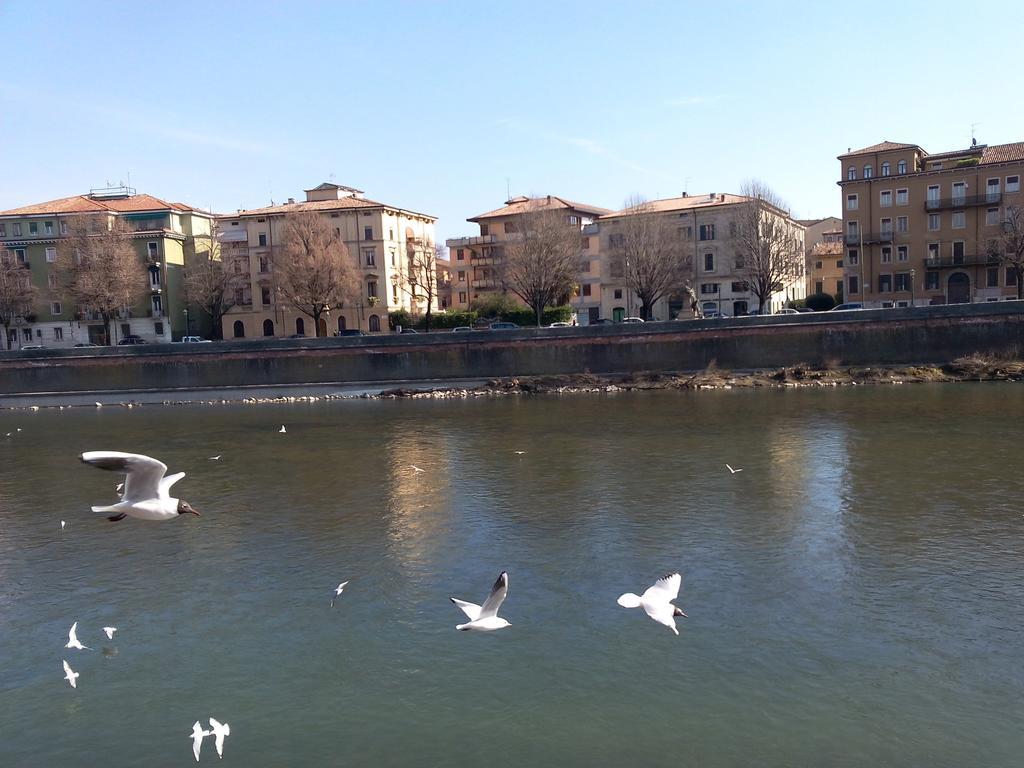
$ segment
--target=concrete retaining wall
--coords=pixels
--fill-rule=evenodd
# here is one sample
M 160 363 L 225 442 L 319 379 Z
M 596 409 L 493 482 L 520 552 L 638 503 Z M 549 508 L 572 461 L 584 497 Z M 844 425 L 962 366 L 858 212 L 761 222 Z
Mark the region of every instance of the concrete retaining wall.
M 120 391 L 334 382 L 340 383 L 406 381 L 421 379 L 466 379 L 522 375 L 699 370 L 713 361 L 724 369 L 770 368 L 794 363 L 868 365 L 945 362 L 972 352 L 1024 357 L 1024 301 L 981 304 L 728 319 L 554 329 L 288 340 L 256 340 L 196 345 L 167 345 L 0 353 L 0 394 L 88 391 Z

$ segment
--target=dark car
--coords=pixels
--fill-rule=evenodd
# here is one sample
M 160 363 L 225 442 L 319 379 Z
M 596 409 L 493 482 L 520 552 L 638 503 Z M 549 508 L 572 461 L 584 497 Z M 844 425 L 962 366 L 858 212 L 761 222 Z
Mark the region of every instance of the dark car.
M 489 325 L 490 330 L 515 330 L 521 328 L 518 324 L 511 322 L 494 322 Z
M 98 348 L 100 345 L 93 343 L 88 343 L 82 342 L 84 343 L 77 343 L 73 346 L 76 348 Z
M 365 332 L 359 329 L 345 329 L 336 332 L 334 336 L 341 337 L 366 336 Z
M 411 328 L 403 328 L 401 332 L 401 334 L 416 334 L 420 333 L 416 330 Z
M 293 334 L 287 337 L 289 339 L 299 339 L 306 338 L 305 334 Z
M 118 345 L 141 345 L 147 343 L 142 337 L 135 335 L 129 335 L 122 338 L 118 343 Z

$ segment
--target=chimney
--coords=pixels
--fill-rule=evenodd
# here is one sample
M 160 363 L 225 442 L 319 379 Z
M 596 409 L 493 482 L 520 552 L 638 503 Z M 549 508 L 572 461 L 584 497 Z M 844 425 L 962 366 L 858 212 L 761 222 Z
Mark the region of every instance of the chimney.
M 295 204 L 295 199 L 291 197 L 289 197 L 287 201 L 288 204 L 291 205 Z
M 688 193 L 685 191 L 683 191 L 681 197 L 684 198 L 688 197 Z
M 709 193 L 709 201 L 713 202 L 715 200 L 716 194 L 717 193 Z
M 550 204 L 551 202 L 551 195 L 547 195 L 547 203 Z

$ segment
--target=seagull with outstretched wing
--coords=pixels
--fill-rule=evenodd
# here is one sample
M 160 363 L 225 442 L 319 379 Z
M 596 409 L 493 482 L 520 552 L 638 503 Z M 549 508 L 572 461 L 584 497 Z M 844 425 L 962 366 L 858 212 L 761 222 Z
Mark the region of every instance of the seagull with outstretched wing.
M 466 614 L 470 621 L 456 626 L 459 631 L 494 631 L 510 626 L 510 622 L 496 615 L 507 595 L 508 589 L 508 573 L 503 571 L 496 580 L 488 597 L 482 606 L 457 599 L 453 597 L 449 599 Z
M 679 633 L 676 627 L 675 616 L 688 617 L 685 613 L 671 602 L 678 597 L 681 586 L 681 575 L 677 572 L 665 575 L 649 588 L 640 597 L 633 593 L 625 593 L 616 600 L 621 607 L 632 608 L 642 607 L 649 617 L 656 622 L 670 628 L 677 636 Z
M 106 518 L 111 521 L 119 521 L 128 516 L 140 519 L 157 521 L 171 519 L 184 514 L 200 515 L 188 502 L 170 496 L 170 488 L 185 476 L 184 471 L 166 477 L 167 467 L 162 461 L 143 455 L 110 451 L 92 451 L 81 454 L 82 461 L 98 468 L 126 474 L 120 502 L 107 506 L 93 506 L 91 511 L 115 513 Z

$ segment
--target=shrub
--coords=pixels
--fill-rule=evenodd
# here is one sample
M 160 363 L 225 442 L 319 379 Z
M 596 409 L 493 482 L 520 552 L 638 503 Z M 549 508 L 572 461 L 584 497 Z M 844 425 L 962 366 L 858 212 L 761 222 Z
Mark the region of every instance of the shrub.
M 472 311 L 450 310 L 443 312 L 433 313 L 431 317 L 431 329 L 450 329 L 455 327 L 466 326 L 472 327 L 478 316 L 476 312 Z M 415 327 L 422 330 L 425 326 L 425 317 L 420 318 Z
M 389 313 L 389 323 L 391 330 L 395 330 L 396 326 L 400 326 L 404 328 L 413 328 L 415 322 L 410 313 L 406 310 L 402 309 Z
M 823 293 L 816 293 L 807 297 L 805 305 L 815 311 L 826 311 L 830 310 L 836 305 L 835 301 L 831 295 Z
M 504 293 L 491 293 L 474 300 L 471 305 L 471 310 L 476 312 L 479 317 L 484 318 L 506 319 L 507 314 L 519 310 L 522 306 L 511 296 Z

